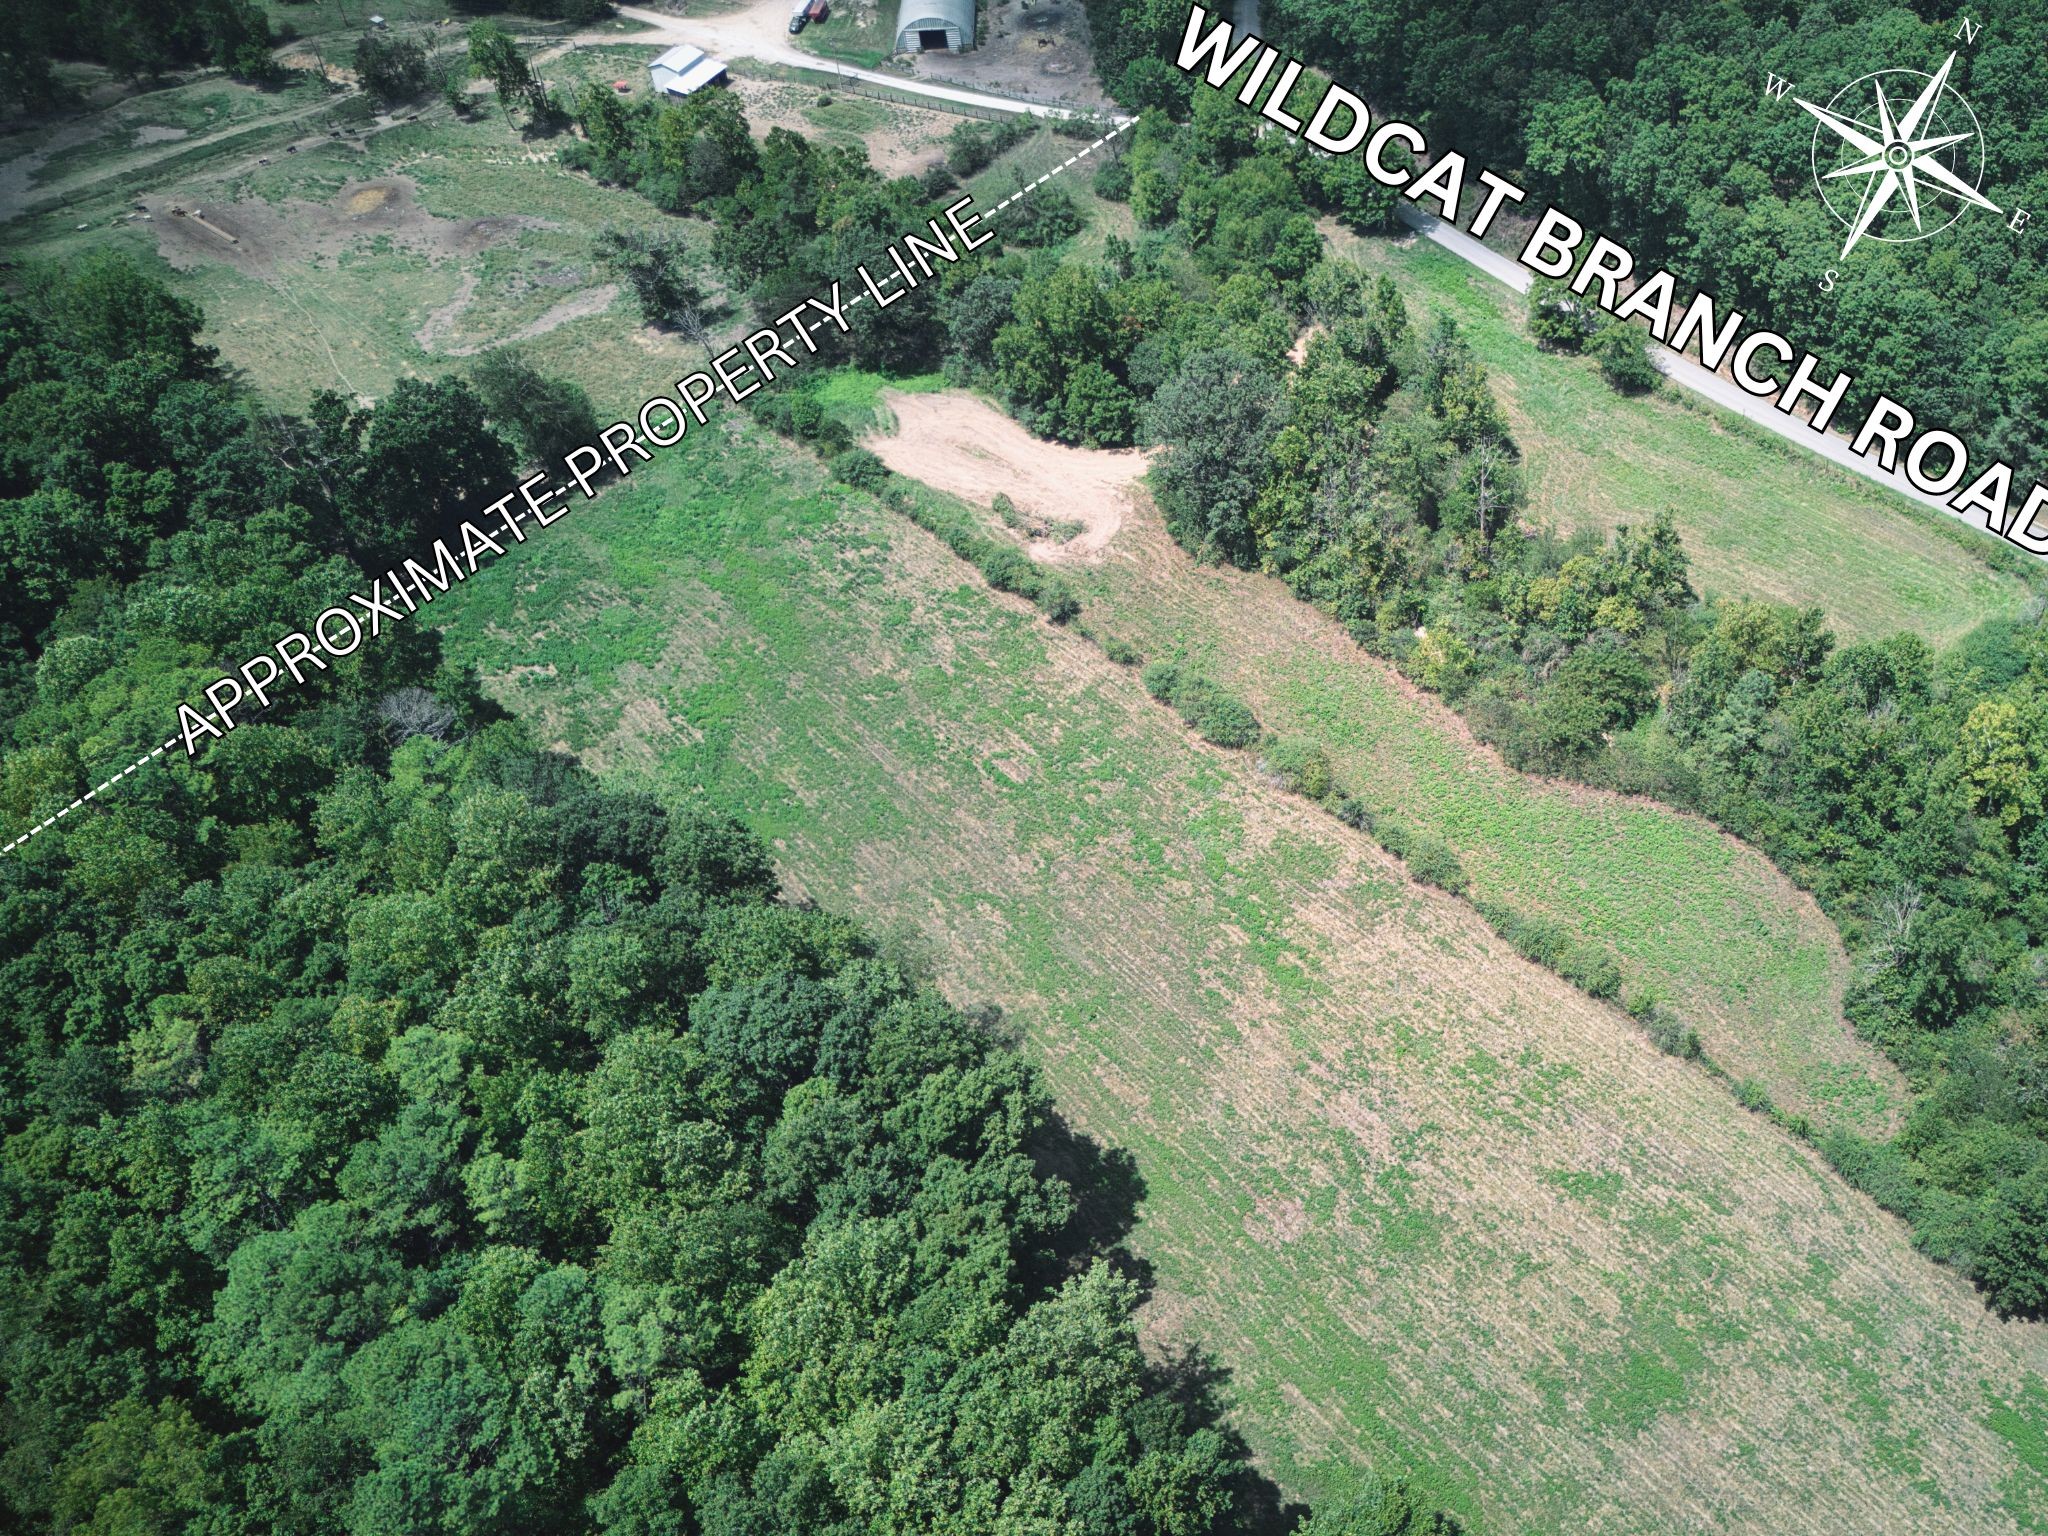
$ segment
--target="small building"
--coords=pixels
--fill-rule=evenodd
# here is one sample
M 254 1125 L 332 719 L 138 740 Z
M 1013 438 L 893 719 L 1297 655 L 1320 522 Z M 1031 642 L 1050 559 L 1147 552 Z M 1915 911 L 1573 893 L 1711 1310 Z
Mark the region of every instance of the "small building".
M 976 41 L 976 0 L 900 0 L 895 45 L 897 53 L 945 51 L 959 52 L 973 49 Z
M 701 88 L 727 79 L 727 63 L 710 56 L 700 49 L 686 44 L 678 44 L 658 57 L 649 67 L 652 84 L 656 92 L 677 97 L 689 96 Z

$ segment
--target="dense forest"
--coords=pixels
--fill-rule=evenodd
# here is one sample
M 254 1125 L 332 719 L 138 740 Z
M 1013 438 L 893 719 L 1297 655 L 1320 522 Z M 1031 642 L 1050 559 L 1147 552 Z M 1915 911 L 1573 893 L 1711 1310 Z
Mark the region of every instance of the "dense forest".
M 335 668 L 292 711 L 244 725 L 190 766 L 157 765 L 0 861 L 0 1390 L 6 1398 L 0 1501 L 10 1527 L 101 1533 L 535 1530 L 709 1536 L 1060 1530 L 1082 1536 L 1193 1536 L 1252 1529 L 1353 1536 L 1415 1536 L 1452 1527 L 1388 1482 L 1299 1525 L 1218 1422 L 1206 1368 L 1148 1365 L 1132 1322 L 1143 1270 L 1107 1248 L 1132 1220 L 1136 1170 L 1067 1132 L 996 1018 L 951 1008 L 841 916 L 779 901 L 766 851 L 737 824 L 602 788 L 570 758 L 538 750 L 439 657 L 433 631 L 404 627 Z M 322 396 L 301 421 L 259 410 L 220 377 L 195 311 L 123 260 L 104 256 L 29 278 L 0 308 L 1 810 L 25 825 L 160 738 L 173 705 L 229 658 L 359 586 L 362 567 L 466 510 L 530 441 L 589 409 L 500 359 L 465 381 L 406 382 L 368 411 Z

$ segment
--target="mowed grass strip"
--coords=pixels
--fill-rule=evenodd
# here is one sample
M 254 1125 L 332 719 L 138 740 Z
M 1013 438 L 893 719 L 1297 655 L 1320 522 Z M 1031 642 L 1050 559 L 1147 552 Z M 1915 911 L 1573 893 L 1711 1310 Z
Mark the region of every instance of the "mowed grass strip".
M 670 454 L 459 589 L 444 612 L 453 653 L 484 668 L 496 695 L 616 780 L 753 813 L 797 888 L 861 910 L 931 961 L 956 998 L 999 1002 L 1022 1028 L 1070 1117 L 1136 1155 L 1146 1189 L 1134 1242 L 1157 1276 L 1149 1317 L 1160 1346 L 1198 1340 L 1218 1356 L 1247 1434 L 1291 1493 L 1316 1494 L 1375 1464 L 1413 1467 L 1492 1531 L 2010 1532 L 2043 1486 L 2025 1455 L 2044 1350 L 2033 1325 L 1990 1325 L 1966 1286 L 1912 1252 L 1902 1230 L 1696 1068 L 1659 1056 L 1617 1015 L 1514 956 L 1459 902 L 1414 888 L 1370 843 L 1258 782 L 1247 757 L 1203 748 L 1090 643 L 989 590 L 927 534 L 824 481 L 818 467 L 734 421 Z
M 1376 813 L 1449 843 L 1472 878 L 1472 895 L 1560 921 L 1578 938 L 1610 947 L 1632 983 L 1650 988 L 1700 1030 L 1711 1056 L 1734 1077 L 1759 1080 L 1781 1109 L 1881 1137 L 1893 1131 L 1906 1094 L 1903 1080 L 1879 1051 L 1855 1038 L 1840 1014 L 1848 967 L 1834 925 L 1762 855 L 1697 818 L 1652 802 L 1518 773 L 1473 739 L 1453 712 L 1354 645 L 1340 627 L 1266 577 L 1195 564 L 1169 541 L 1149 500 L 1139 499 L 1103 563 L 1065 569 L 1090 602 L 1089 621 L 1137 645 L 1148 657 L 1185 658 L 1251 703 L 1270 731 L 1310 736 L 1328 749 L 1339 781 Z
M 1954 640 L 1989 618 L 2015 615 L 2038 588 L 2025 578 L 1991 569 L 2001 547 L 1987 535 L 1939 527 L 1941 517 L 1665 387 L 1653 398 L 1625 398 L 1612 391 L 1590 361 L 1538 351 L 1522 324 L 1525 300 L 1426 240 L 1361 239 L 1335 231 L 1332 244 L 1340 253 L 1394 277 L 1419 322 L 1435 307 L 1452 314 L 1488 368 L 1531 472 L 1529 518 L 1564 530 L 1647 523 L 1660 509 L 1672 509 L 1693 564 L 1695 586 L 1706 593 L 1820 606 L 1837 634 L 1852 642 L 1909 629 L 1938 645 Z M 1854 371 L 1853 357 L 1830 360 Z

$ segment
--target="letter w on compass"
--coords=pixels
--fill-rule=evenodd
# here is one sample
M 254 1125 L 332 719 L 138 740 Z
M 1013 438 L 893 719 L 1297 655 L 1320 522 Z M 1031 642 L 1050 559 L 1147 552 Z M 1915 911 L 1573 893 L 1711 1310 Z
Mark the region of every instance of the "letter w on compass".
M 1826 179 L 1865 176 L 1864 192 L 1841 254 L 1846 256 L 1894 197 L 1903 190 L 1916 229 L 1921 227 L 1919 177 L 1926 177 L 1935 187 L 1976 206 L 2002 212 L 1933 157 L 1938 151 L 1972 136 L 1968 133 L 1916 136 L 1943 90 L 1957 54 L 1951 54 L 1904 115 L 1894 123 L 1881 79 L 1874 81 L 1879 118 L 1877 127 L 1841 116 L 1797 97 L 1797 103 L 1852 147 L 1862 158 L 1827 173 Z

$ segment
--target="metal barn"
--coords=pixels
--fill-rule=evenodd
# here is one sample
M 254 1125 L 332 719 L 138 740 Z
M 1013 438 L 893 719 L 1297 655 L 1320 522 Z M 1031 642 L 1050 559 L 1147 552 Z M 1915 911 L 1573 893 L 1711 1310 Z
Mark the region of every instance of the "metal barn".
M 973 49 L 976 38 L 976 0 L 900 0 L 895 47 L 897 53 L 944 51 L 958 52 Z
M 709 56 L 702 50 L 686 44 L 678 44 L 655 59 L 649 67 L 651 83 L 657 92 L 676 97 L 688 96 L 707 85 L 724 79 L 728 70 L 724 61 Z

